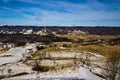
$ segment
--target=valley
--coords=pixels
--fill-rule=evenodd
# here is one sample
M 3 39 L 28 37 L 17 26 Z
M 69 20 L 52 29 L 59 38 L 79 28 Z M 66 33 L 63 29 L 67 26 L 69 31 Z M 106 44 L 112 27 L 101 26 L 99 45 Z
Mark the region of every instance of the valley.
M 72 29 L 70 28 L 64 30 L 64 28 L 58 27 L 53 30 L 53 27 L 48 29 L 43 27 L 40 31 L 39 29 L 40 34 L 37 34 L 38 32 L 35 33 L 34 30 L 30 31 L 26 31 L 25 33 L 19 33 L 20 32 L 16 30 L 20 27 L 17 27 L 11 30 L 15 30 L 14 32 L 10 31 L 11 29 L 3 27 L 5 28 L 1 31 L 3 31 L 0 35 L 0 79 L 3 80 L 10 80 L 10 79 L 14 80 L 18 79 L 25 80 L 25 79 L 30 80 L 38 79 L 49 80 L 57 80 L 55 79 L 62 80 L 108 80 L 112 78 L 116 79 L 114 80 L 119 80 L 120 78 L 120 33 L 116 31 L 116 33 L 115 34 L 113 30 L 113 34 L 109 33 L 112 31 L 108 31 L 108 33 L 100 34 L 102 33 L 98 31 L 98 33 L 93 34 L 89 32 L 89 29 L 85 31 L 84 31 L 78 28 L 80 27 L 74 29 L 74 26 Z M 5 30 L 9 31 L 7 34 Z M 34 29 L 39 28 L 37 27 L 36 27 L 32 29 Z M 109 30 L 107 27 L 104 29 Z M 120 30 L 119 26 L 117 30 L 119 30 Z M 26 27 L 30 30 L 31 28 Z M 90 28 L 94 31 L 92 27 Z M 55 31 L 58 29 L 59 31 Z

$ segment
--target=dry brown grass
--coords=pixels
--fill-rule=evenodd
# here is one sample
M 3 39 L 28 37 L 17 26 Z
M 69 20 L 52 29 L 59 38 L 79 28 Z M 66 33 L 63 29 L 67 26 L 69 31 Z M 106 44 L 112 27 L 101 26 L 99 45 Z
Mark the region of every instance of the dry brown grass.
M 78 42 L 79 39 L 78 36 L 73 35 L 69 35 L 65 34 L 67 35 L 63 34 L 65 35 L 60 35 L 60 37 L 65 38 L 67 38 L 73 41 L 74 42 Z
M 90 45 L 81 47 L 83 49 L 91 52 L 95 52 L 100 54 L 103 55 L 107 55 L 112 52 L 114 51 L 118 51 L 120 54 L 120 46 L 116 45 L 117 46 L 105 46 L 93 45 Z
M 9 50 L 11 48 L 4 48 L 0 50 L 1 53 L 3 53 Z
M 41 50 L 36 51 L 33 55 L 33 57 L 36 57 L 40 55 L 38 54 L 43 54 L 47 52 L 54 52 L 67 51 L 65 52 L 73 50 L 72 51 L 78 50 L 81 51 L 88 51 L 100 54 L 105 56 L 114 51 L 118 51 L 120 54 L 120 46 L 119 45 L 111 46 L 107 46 L 93 45 L 88 45 L 84 46 L 80 45 L 73 43 L 75 44 L 67 44 L 68 47 L 65 47 L 65 49 L 60 49 L 60 47 L 63 47 L 63 44 L 60 43 L 56 44 L 54 45 L 56 46 L 52 46 L 48 48 Z
M 74 33 L 70 35 L 66 34 L 62 35 L 59 36 L 61 37 L 70 39 L 74 42 L 78 42 L 80 37 L 83 37 L 84 41 L 86 41 L 90 39 L 104 39 L 105 40 L 112 39 L 120 37 L 120 35 L 115 36 L 109 35 L 101 35 L 100 37 L 100 35 L 86 34 L 73 35 Z

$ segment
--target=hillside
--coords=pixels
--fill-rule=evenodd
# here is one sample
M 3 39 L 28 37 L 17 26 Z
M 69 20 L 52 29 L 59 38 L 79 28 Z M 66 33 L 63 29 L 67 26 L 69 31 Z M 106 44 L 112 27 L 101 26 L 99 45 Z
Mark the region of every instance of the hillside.
M 98 26 L 94 27 L 88 26 L 0 26 L 0 33 L 5 34 L 12 34 L 16 33 L 29 34 L 40 34 L 40 30 L 42 32 L 46 32 L 47 31 L 49 33 L 56 32 L 54 33 L 61 34 L 65 34 L 69 32 L 69 31 L 78 30 L 83 31 L 90 34 L 101 35 L 120 35 L 120 27 L 116 27 L 112 26 L 114 27 L 106 26 Z

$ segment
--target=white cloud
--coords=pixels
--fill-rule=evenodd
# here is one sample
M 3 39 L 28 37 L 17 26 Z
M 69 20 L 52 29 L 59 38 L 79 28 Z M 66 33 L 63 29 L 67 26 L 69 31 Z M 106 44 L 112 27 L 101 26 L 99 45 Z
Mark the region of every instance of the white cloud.
M 83 4 L 72 3 L 59 1 L 51 1 L 50 4 L 46 3 L 40 3 L 40 5 L 43 5 L 48 7 L 53 9 L 52 10 L 52 11 L 48 9 L 47 11 L 47 9 L 43 9 L 38 7 L 33 7 L 25 8 L 15 9 L 6 7 L 2 8 L 6 11 L 21 15 L 22 16 L 26 18 L 26 19 L 23 20 L 24 23 L 22 24 L 44 24 L 48 25 L 57 24 L 83 24 L 81 25 L 90 24 L 98 24 L 96 23 L 103 24 L 108 24 L 109 22 L 105 23 L 107 22 L 102 22 L 102 20 L 111 20 L 120 19 L 120 10 L 118 11 L 114 11 L 110 12 L 109 10 L 106 10 L 110 8 L 105 5 L 106 4 L 101 3 L 96 0 L 90 1 L 92 0 L 88 0 L 88 2 Z M 35 3 L 38 1 L 36 0 L 3 0 L 7 2 L 8 1 L 18 1 L 30 3 Z M 35 13 L 33 14 L 35 15 L 31 15 L 23 12 L 27 12 L 26 11 Z M 117 22 L 112 21 L 114 22 L 113 24 L 117 24 Z M 17 20 L 16 21 L 16 23 L 20 23 L 18 22 L 17 21 L 19 21 L 19 19 Z M 92 22 L 94 21 L 99 21 L 97 22 Z M 60 11 L 60 10 L 64 10 L 64 11 Z M 67 12 L 64 12 L 65 10 Z M 112 23 L 110 23 L 111 25 L 112 25 Z M 10 20 L 9 18 L 8 20 Z M 14 18 L 13 20 L 15 20 Z

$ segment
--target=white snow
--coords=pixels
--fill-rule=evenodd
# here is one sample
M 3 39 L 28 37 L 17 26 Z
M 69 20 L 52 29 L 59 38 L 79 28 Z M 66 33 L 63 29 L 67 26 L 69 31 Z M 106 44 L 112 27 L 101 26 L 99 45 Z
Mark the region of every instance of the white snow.
M 15 77 L 7 79 L 6 80 L 12 79 L 16 80 L 17 79 L 24 79 L 31 80 L 37 78 L 58 78 L 59 80 L 59 76 L 61 79 L 61 77 L 72 78 L 70 77 L 76 78 L 88 80 L 102 80 L 100 79 L 104 80 L 103 79 L 93 74 L 87 69 L 83 67 L 79 67 L 81 68 L 77 69 L 74 71 L 71 69 L 70 68 L 58 71 L 57 72 L 53 71 L 45 72 L 37 74 L 37 73 L 30 74 L 28 75 Z
M 20 60 L 19 57 L 0 57 L 0 65 L 6 64 L 7 63 L 11 63 L 16 62 Z
M 4 74 L 7 75 L 8 73 L 7 74 L 8 69 L 12 69 L 12 74 L 15 74 L 24 72 L 28 72 L 30 74 L 25 75 L 12 77 L 7 79 L 4 80 L 6 80 L 15 79 L 13 80 L 20 79 L 28 79 L 28 80 L 32 78 L 39 78 L 50 77 L 54 78 L 59 77 L 72 77 L 88 80 L 102 80 L 100 79 L 104 80 L 103 79 L 95 75 L 89 71 L 89 69 L 80 66 L 80 67 L 74 70 L 73 68 L 66 68 L 61 70 L 57 70 L 57 72 L 55 71 L 42 72 L 38 74 L 36 72 L 32 71 L 32 67 L 24 65 L 23 63 L 18 63 L 19 60 L 23 59 L 23 55 L 26 56 L 29 54 L 28 48 L 29 49 L 33 49 L 33 53 L 35 50 L 35 44 L 28 44 L 24 47 L 20 47 L 12 48 L 8 51 L 2 54 L 0 54 L 0 65 L 5 64 L 5 63 L 14 64 L 8 67 L 7 69 L 7 66 L 5 70 L 4 68 Z M 81 52 L 77 52 L 78 51 L 74 52 L 63 52 L 59 53 L 59 56 L 58 53 L 51 53 L 51 56 L 56 57 L 74 57 L 76 54 L 76 56 L 80 56 L 84 57 L 85 56 L 81 55 Z M 61 63 L 60 64 L 62 64 L 62 62 L 65 62 L 65 60 L 63 61 L 56 61 Z M 96 69 L 93 71 L 98 72 L 99 72 L 99 70 L 97 71 Z M 96 57 L 100 57 L 99 55 L 97 56 L 93 56 Z M 71 63 L 72 61 L 68 61 L 69 64 L 69 62 Z M 9 55 L 7 56 L 5 58 L 5 55 Z M 0 66 L 0 70 L 2 67 Z M 44 60 L 43 63 L 45 63 Z M 50 63 L 51 64 L 54 62 Z M 30 54 L 32 54 L 31 52 Z M 2 74 L 1 72 L 0 74 Z M 10 55 L 12 56 L 9 56 Z
M 79 77 L 87 80 L 100 80 L 103 79 L 99 77 L 90 72 L 89 70 L 83 67 L 82 67 L 79 69 L 81 76 Z
M 33 54 L 28 52 L 30 51 L 27 49 L 33 49 L 33 53 L 35 51 L 35 45 L 33 44 L 29 44 L 31 45 L 27 45 L 24 47 L 17 47 L 9 49 L 8 51 L 2 54 L 0 54 L 0 65 L 12 62 L 17 62 L 22 59 L 23 59 L 23 57 L 27 56 L 31 54 Z M 3 57 L 6 56 L 7 56 L 8 54 L 8 57 Z M 10 55 L 10 56 L 9 57 L 9 55 Z
M 31 29 L 27 30 L 25 30 L 27 31 L 23 33 L 25 34 L 30 34 L 34 31 Z
M 6 64 L 5 66 L 0 67 L 0 71 L 1 70 L 3 69 L 3 75 L 5 75 L 9 74 L 8 71 L 9 70 L 11 69 L 10 75 L 13 75 L 24 72 L 31 73 L 31 67 L 29 67 L 21 63 L 8 63 L 10 64 Z M 0 74 L 2 74 L 1 71 L 0 72 Z

